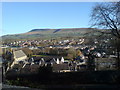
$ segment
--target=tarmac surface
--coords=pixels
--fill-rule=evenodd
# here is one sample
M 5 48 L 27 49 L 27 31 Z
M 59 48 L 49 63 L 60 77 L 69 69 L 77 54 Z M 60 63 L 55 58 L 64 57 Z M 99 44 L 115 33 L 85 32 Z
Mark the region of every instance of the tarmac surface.
M 20 86 L 16 86 L 3 84 L 1 82 L 0 86 L 0 90 L 41 90 L 43 89 L 38 89 L 26 87 Z
M 46 88 L 42 89 L 38 89 L 26 87 L 20 86 L 14 86 L 2 84 L 1 86 L 0 84 L 0 86 L 2 89 L 3 90 L 64 90 L 62 89 L 67 90 L 120 90 L 120 86 L 118 85 L 106 85 L 102 84 L 104 85 L 99 84 L 97 85 L 91 85 L 93 84 L 89 85 L 90 84 L 87 85 L 83 85 L 85 84 L 81 85 L 74 85 L 76 86 L 68 85 L 64 85 L 66 86 L 60 85 L 55 85 L 53 86 L 49 85 L 51 86 L 46 86 Z

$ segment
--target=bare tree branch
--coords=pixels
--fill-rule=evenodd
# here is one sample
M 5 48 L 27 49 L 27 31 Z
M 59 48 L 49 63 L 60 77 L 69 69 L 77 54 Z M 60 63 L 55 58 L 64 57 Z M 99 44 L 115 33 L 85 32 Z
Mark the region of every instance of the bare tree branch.
M 110 3 L 100 3 L 95 6 L 92 11 L 91 18 L 91 19 L 93 22 L 92 26 L 95 27 L 93 26 L 97 26 L 101 28 L 102 30 L 102 28 L 106 29 L 111 30 L 111 34 L 118 38 L 120 38 L 120 2 L 114 2 Z

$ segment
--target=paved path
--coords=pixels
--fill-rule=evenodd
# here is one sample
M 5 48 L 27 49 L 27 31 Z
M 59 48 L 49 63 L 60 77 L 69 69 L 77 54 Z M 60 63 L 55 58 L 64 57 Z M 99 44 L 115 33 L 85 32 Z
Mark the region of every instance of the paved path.
M 37 89 L 26 87 L 20 86 L 16 86 L 8 85 L 0 83 L 0 90 L 2 89 L 3 90 L 43 90 L 41 89 Z
M 53 85 L 48 85 L 43 89 L 38 89 L 26 87 L 20 86 L 13 86 L 4 84 L 0 84 L 0 89 L 5 90 L 47 90 L 45 89 L 50 90 L 56 90 L 60 89 L 61 90 L 63 89 L 66 90 L 64 89 L 69 90 L 80 90 L 78 89 L 83 90 L 81 89 L 85 90 L 83 89 L 88 90 L 120 90 L 120 86 L 118 85 L 106 85 L 102 84 L 104 85 L 99 84 L 97 85 L 92 84 L 84 85 L 86 84 L 80 85 L 55 85 L 51 86 Z

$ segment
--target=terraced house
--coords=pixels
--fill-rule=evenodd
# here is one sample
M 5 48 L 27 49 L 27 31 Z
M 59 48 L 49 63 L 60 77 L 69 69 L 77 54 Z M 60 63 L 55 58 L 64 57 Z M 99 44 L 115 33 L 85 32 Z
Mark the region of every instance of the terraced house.
M 13 64 L 19 64 L 19 62 L 23 61 L 21 62 L 25 62 L 27 59 L 27 55 L 21 50 L 17 50 L 19 51 L 13 51 L 14 59 L 13 63 L 12 63 L 11 67 L 15 65 Z
M 15 62 L 24 61 L 27 59 L 27 55 L 21 50 L 17 50 L 19 51 L 14 51 L 14 58 Z

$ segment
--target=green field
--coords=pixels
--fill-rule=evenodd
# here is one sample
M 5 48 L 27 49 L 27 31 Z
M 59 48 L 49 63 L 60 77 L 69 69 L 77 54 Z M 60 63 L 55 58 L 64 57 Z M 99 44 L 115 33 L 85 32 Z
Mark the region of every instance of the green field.
M 40 57 L 47 57 L 49 55 L 33 55 L 31 56 Z

